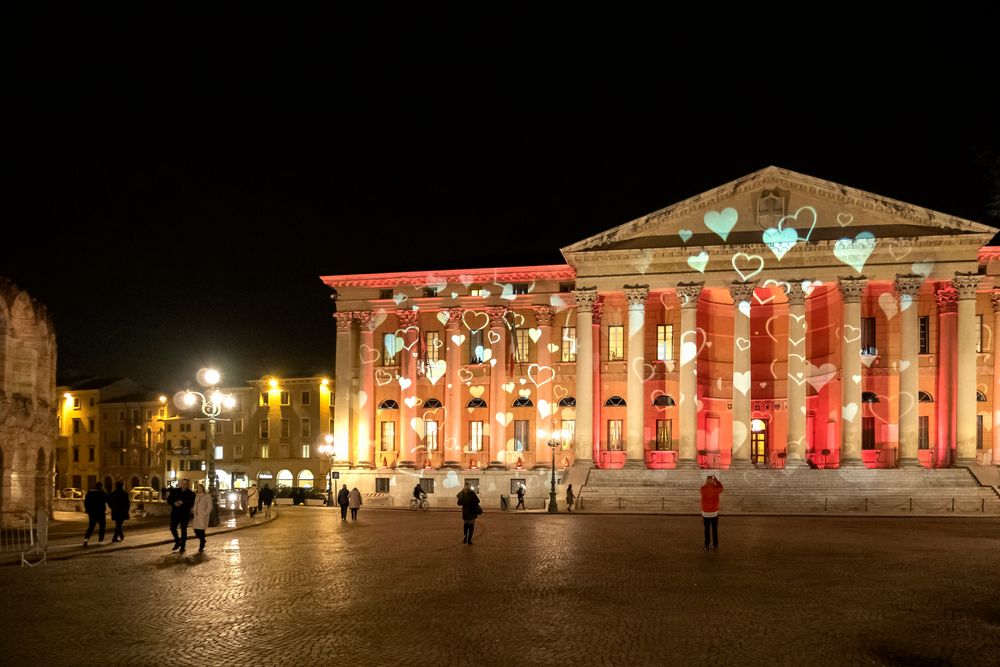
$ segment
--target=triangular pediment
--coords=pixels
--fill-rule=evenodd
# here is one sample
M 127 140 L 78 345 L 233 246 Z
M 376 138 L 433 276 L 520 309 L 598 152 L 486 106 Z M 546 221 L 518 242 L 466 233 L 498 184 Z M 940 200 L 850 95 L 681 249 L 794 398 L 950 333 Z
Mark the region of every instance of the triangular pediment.
M 877 238 L 908 238 L 997 233 L 992 227 L 810 176 L 771 166 L 561 249 L 570 262 L 572 255 L 582 252 L 670 248 L 792 243 L 808 240 L 813 242 L 832 241 L 866 232 Z

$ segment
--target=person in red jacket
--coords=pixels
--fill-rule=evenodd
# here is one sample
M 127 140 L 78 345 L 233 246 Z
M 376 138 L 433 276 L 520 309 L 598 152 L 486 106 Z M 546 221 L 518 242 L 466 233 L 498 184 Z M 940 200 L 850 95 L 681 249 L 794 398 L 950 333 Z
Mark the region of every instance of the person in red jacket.
M 714 475 L 710 475 L 700 489 L 702 515 L 704 526 L 704 551 L 709 550 L 709 539 L 711 534 L 713 550 L 718 551 L 718 520 L 720 503 L 719 496 L 725 490 L 722 484 Z

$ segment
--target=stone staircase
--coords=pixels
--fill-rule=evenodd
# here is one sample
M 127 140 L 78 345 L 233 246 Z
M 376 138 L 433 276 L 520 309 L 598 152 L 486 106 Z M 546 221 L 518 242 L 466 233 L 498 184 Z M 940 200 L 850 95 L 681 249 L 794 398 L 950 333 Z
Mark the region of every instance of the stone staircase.
M 697 514 L 700 510 L 698 490 L 707 474 L 716 474 L 725 486 L 721 506 L 723 514 L 732 515 L 822 515 L 827 514 L 869 515 L 1000 516 L 1000 495 L 994 487 L 981 485 L 968 469 L 847 469 L 787 470 L 765 469 L 731 470 L 660 470 L 630 469 L 608 470 L 592 469 L 579 495 L 579 510 L 587 512 L 611 512 Z

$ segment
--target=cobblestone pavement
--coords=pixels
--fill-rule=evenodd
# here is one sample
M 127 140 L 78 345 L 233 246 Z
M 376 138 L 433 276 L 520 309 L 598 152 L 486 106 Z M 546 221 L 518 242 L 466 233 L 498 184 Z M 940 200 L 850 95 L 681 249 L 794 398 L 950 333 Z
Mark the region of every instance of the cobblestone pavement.
M 0 662 L 21 665 L 348 665 L 547 665 L 786 664 L 997 665 L 1000 646 L 1000 521 L 989 519 L 888 519 L 721 517 L 721 551 L 701 551 L 701 520 L 695 517 L 488 513 L 479 520 L 473 547 L 460 544 L 461 522 L 458 513 L 361 510 L 359 522 L 342 524 L 335 510 L 285 507 L 277 521 L 211 538 L 205 555 L 180 557 L 163 546 L 115 552 L 98 552 L 32 569 L 1 567 L 3 647 Z

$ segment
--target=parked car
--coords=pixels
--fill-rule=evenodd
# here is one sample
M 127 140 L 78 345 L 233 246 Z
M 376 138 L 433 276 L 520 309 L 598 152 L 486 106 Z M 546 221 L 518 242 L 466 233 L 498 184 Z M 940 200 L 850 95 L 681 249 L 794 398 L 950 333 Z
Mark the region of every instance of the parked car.
M 61 491 L 61 498 L 70 499 L 80 499 L 84 498 L 84 493 L 81 489 L 75 488 L 66 488 Z

